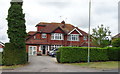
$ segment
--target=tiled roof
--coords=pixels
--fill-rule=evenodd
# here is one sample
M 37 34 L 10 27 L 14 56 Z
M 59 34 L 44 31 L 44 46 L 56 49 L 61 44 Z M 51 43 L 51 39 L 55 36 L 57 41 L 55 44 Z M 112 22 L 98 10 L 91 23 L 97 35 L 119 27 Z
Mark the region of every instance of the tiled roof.
M 37 32 L 35 31 L 32 31 L 28 32 L 28 35 L 33 35 Z
M 41 32 L 50 33 L 52 32 L 59 27 L 60 28 L 67 34 L 68 33 L 74 29 L 76 27 L 70 24 L 64 24 L 64 28 L 63 26 L 62 28 L 63 24 L 61 23 L 52 23 L 40 22 L 40 23 L 35 26 L 45 26 L 45 28 L 41 29 Z M 87 35 L 87 33 L 83 31 L 78 28 L 77 28 L 83 35 Z
M 80 31 L 80 32 L 84 37 L 84 35 L 88 35 L 88 34 L 77 27 L 74 26 L 70 24 L 66 24 L 51 22 L 53 23 L 40 22 L 40 23 L 35 26 L 43 26 L 43 27 L 40 31 L 40 32 L 45 33 L 51 33 L 57 29 L 58 28 L 62 29 L 62 32 L 63 30 L 65 34 L 67 34 L 75 28 Z M 33 35 L 37 33 L 39 31 L 32 31 L 28 32 L 29 37 L 28 35 L 27 39 L 31 37 Z M 64 24 L 64 28 L 63 26 Z
M 45 40 L 40 39 L 38 40 L 32 39 L 27 41 L 26 40 L 26 44 L 50 44 Z
M 120 38 L 120 33 L 119 33 L 112 38 Z

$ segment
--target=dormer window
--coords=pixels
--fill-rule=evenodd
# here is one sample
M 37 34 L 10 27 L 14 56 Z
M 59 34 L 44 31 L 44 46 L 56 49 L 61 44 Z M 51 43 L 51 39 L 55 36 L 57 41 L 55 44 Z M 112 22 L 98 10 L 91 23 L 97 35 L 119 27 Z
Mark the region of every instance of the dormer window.
M 42 38 L 46 38 L 47 37 L 45 33 L 43 33 L 42 36 Z
M 68 37 L 68 41 L 79 41 L 79 34 L 70 34 Z
M 63 34 L 59 33 L 52 33 L 51 36 L 51 40 L 63 40 Z

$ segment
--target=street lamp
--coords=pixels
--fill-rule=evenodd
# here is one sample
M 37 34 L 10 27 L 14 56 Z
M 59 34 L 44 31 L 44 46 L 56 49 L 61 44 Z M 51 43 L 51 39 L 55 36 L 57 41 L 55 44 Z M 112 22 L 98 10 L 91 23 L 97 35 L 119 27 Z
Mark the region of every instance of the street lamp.
M 89 0 L 89 25 L 88 38 L 88 64 L 90 61 L 90 31 L 91 19 L 91 0 Z

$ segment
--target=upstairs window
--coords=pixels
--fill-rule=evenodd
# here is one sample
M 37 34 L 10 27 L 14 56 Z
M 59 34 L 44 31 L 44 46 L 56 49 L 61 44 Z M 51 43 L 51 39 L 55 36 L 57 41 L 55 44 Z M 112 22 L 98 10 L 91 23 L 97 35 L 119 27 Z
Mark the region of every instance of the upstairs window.
M 32 37 L 35 39 L 36 39 L 36 36 Z
M 79 34 L 70 34 L 68 37 L 68 41 L 79 41 Z
M 45 33 L 43 33 L 42 36 L 42 38 L 46 38 L 47 37 Z
M 51 36 L 51 40 L 63 40 L 63 34 L 59 33 L 52 33 Z
M 83 39 L 86 40 L 87 40 L 87 36 L 84 36 Z

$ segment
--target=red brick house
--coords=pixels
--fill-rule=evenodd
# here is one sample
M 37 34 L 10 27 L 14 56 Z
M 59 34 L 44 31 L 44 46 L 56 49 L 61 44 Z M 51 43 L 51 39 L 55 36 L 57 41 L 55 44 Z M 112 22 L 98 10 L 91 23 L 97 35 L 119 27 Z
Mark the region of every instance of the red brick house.
M 81 30 L 77 27 L 74 26 L 70 24 L 66 24 L 63 20 L 61 23 L 50 23 L 40 22 L 40 23 L 36 25 L 37 31 L 32 31 L 28 32 L 28 36 L 26 40 L 26 49 L 30 56 L 31 55 L 36 55 L 38 54 L 47 55 L 47 52 L 54 48 L 58 48 L 64 46 L 75 46 L 80 47 L 87 46 L 87 38 L 88 34 L 85 32 Z

